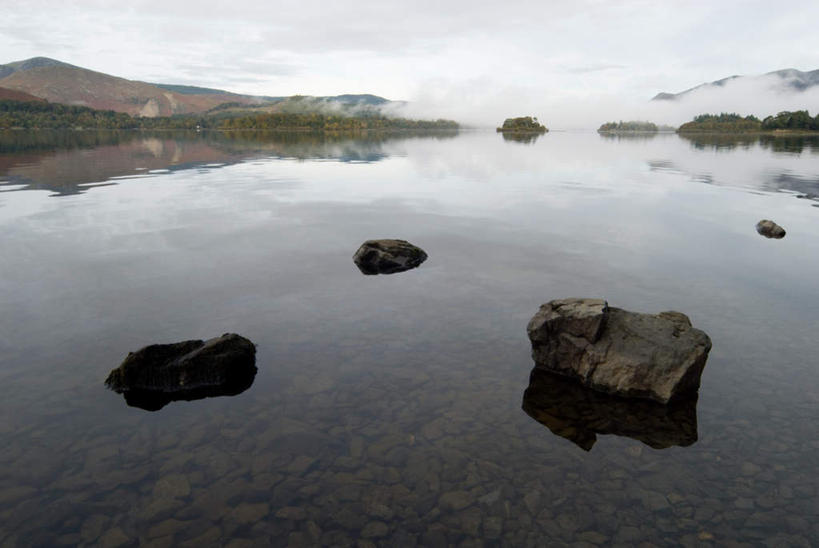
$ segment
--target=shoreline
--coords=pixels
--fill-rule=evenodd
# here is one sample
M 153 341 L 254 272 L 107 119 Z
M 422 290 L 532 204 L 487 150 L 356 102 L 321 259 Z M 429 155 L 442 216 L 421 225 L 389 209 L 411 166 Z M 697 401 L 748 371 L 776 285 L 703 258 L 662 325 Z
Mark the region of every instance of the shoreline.
M 678 131 L 675 134 L 682 135 L 732 135 L 755 136 L 819 136 L 819 130 L 775 130 L 733 131 L 711 130 Z

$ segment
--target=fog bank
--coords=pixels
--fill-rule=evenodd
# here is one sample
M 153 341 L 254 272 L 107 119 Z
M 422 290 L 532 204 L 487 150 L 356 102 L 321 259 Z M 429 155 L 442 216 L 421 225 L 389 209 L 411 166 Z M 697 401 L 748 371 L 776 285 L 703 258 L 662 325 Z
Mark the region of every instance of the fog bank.
M 678 126 L 703 113 L 735 112 L 744 116 L 752 114 L 760 118 L 785 110 L 809 110 L 813 116 L 819 113 L 819 85 L 800 92 L 784 85 L 784 80 L 775 75 L 738 78 L 720 86 L 705 86 L 692 91 L 676 100 L 651 101 L 651 97 L 627 97 L 603 93 L 565 94 L 558 89 L 536 89 L 532 87 L 501 85 L 479 80 L 455 84 L 444 80 L 430 81 L 419 86 L 411 96 L 409 103 L 394 110 L 395 115 L 422 118 L 443 118 L 454 119 L 468 126 L 483 127 L 497 127 L 507 117 L 529 115 L 535 116 L 552 130 L 580 130 L 597 129 L 603 122 L 623 120 L 647 120 L 659 124 Z

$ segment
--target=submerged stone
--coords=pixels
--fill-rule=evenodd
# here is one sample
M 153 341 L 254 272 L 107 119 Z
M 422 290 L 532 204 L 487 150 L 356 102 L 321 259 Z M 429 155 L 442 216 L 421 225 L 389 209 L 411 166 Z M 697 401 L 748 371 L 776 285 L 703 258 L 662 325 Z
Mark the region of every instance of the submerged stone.
M 255 345 L 247 339 L 236 334 L 229 333 L 206 341 L 190 340 L 176 343 L 151 345 L 129 354 L 119 367 L 111 371 L 105 382 L 109 388 L 124 395 L 127 404 L 153 411 L 160 409 L 172 401 L 200 399 L 210 397 L 239 394 L 251 386 L 257 371 L 255 364 Z
M 406 271 L 417 267 L 427 259 L 427 254 L 420 248 L 404 240 L 392 239 L 382 239 L 378 240 L 369 240 L 363 243 L 356 252 L 353 257 L 354 262 L 362 273 L 366 275 L 391 274 Z
M 780 239 L 786 235 L 786 230 L 771 220 L 761 220 L 756 224 L 756 229 L 759 234 L 767 238 Z
M 545 426 L 554 434 L 567 439 L 588 452 L 595 443 L 598 435 L 616 435 L 635 439 L 655 449 L 662 449 L 674 446 L 688 446 L 697 441 L 696 395 L 664 405 L 648 400 L 622 398 L 590 389 L 571 379 L 535 368 L 531 373 L 529 384 L 523 395 L 522 409 L 532 418 Z
M 690 320 L 682 313 L 669 311 L 654 315 L 637 313 L 609 307 L 605 300 L 572 298 L 551 301 L 543 305 L 527 326 L 536 368 L 574 378 L 589 388 L 626 397 L 648 398 L 665 404 L 674 398 L 697 391 L 711 345 L 710 338 L 703 332 L 692 327 Z

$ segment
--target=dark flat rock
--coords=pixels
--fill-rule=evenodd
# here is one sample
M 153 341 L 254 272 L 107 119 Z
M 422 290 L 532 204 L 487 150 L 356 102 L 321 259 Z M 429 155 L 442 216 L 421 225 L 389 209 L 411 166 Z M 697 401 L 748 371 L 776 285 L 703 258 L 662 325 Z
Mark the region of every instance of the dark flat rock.
M 363 243 L 356 252 L 353 257 L 354 262 L 362 273 L 366 275 L 391 274 L 406 271 L 417 267 L 427 259 L 427 254 L 420 248 L 404 240 L 394 239 L 382 239 L 378 240 L 369 240 Z
M 190 340 L 176 343 L 150 345 L 128 355 L 119 367 L 111 371 L 105 382 L 106 386 L 118 393 L 124 394 L 127 404 L 149 410 L 157 410 L 172 401 L 201 399 L 208 397 L 239 394 L 252 385 L 257 371 L 255 364 L 255 345 L 247 339 L 238 335 L 229 333 L 206 341 Z

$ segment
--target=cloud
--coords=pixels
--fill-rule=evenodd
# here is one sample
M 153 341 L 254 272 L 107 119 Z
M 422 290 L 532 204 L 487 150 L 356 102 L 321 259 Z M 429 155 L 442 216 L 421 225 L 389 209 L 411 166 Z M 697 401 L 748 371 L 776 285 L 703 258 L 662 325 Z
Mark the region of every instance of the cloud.
M 593 65 L 574 67 L 570 67 L 566 69 L 566 73 L 577 74 L 584 74 L 588 73 L 612 70 L 618 70 L 627 68 L 625 65 L 613 64 L 596 64 L 598 65 Z
M 177 1 L 133 0 L 125 5 L 99 1 L 60 3 L 40 0 L 4 5 L 0 49 L 8 61 L 41 55 L 131 79 L 210 86 L 242 93 L 269 95 L 305 94 L 328 95 L 346 92 L 368 92 L 394 99 L 418 101 L 428 111 L 492 125 L 503 115 L 531 112 L 564 127 L 586 126 L 594 120 L 639 114 L 647 101 L 660 90 L 678 90 L 733 74 L 754 74 L 791 66 L 813 70 L 819 48 L 819 34 L 812 29 L 819 16 L 819 2 L 798 0 L 784 4 L 727 0 L 723 2 L 626 0 L 622 2 L 523 0 L 495 1 L 469 0 L 403 2 L 384 0 L 352 0 L 341 3 L 307 0 L 297 2 L 235 0 L 228 8 L 219 0 Z

